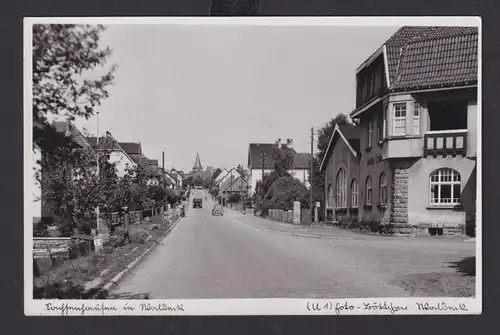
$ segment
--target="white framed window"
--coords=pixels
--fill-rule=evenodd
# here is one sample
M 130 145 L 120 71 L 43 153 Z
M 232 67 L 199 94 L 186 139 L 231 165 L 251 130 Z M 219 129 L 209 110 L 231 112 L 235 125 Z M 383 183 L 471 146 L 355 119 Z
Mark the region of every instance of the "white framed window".
M 456 205 L 460 203 L 461 185 L 461 176 L 457 171 L 449 168 L 441 168 L 431 173 L 430 178 L 430 205 Z
M 380 190 L 380 200 L 379 200 L 381 205 L 387 205 L 387 180 L 385 172 L 380 175 L 380 180 L 379 184 Z
M 383 134 L 383 138 L 386 138 L 388 134 L 388 106 L 387 104 L 384 108 L 383 113 L 383 122 L 382 126 L 383 128 L 382 132 Z
M 372 180 L 370 176 L 368 176 L 366 180 L 366 187 L 365 204 L 368 205 L 372 205 Z
M 393 130 L 394 135 L 405 135 L 406 133 L 406 103 L 394 103 L 393 107 L 394 113 L 394 132 Z
M 368 147 L 372 147 L 373 130 L 373 120 L 370 120 L 368 124 Z
M 333 187 L 331 183 L 328 187 L 328 193 L 327 204 L 327 208 L 333 208 L 334 200 L 334 196 Z
M 414 103 L 413 116 L 413 121 L 412 126 L 413 134 L 416 135 L 420 135 L 420 123 L 421 107 L 420 103 L 416 102 Z
M 342 167 L 337 174 L 336 183 L 336 196 L 337 194 L 336 203 L 336 208 L 346 208 L 347 206 L 347 198 L 346 177 L 346 172 Z
M 358 184 L 356 179 L 353 179 L 351 183 L 351 208 L 357 208 L 358 206 Z

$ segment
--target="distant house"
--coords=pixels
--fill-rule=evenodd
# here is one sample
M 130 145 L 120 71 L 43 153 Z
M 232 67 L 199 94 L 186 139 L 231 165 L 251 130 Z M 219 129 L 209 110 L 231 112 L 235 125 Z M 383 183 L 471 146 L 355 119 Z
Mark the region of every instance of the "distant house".
M 337 221 L 358 220 L 359 210 L 359 181 L 360 147 L 360 132 L 358 127 L 351 125 L 336 125 L 330 140 L 322 162 L 321 163 L 320 170 L 324 173 L 325 185 L 325 218 L 329 221 Z
M 184 177 L 184 172 L 179 170 L 177 170 L 174 168 L 172 168 L 171 171 L 173 177 L 176 181 L 176 187 L 179 189 L 183 189 L 184 185 L 183 183 Z
M 225 167 L 224 170 L 223 168 L 215 179 L 215 186 L 220 186 L 220 184 L 225 177 L 229 172 Z
M 350 206 L 344 199 L 358 197 L 359 219 L 393 224 L 397 227 L 415 226 L 419 234 L 456 234 L 464 231 L 466 216 L 460 200 L 465 189 L 475 190 L 468 181 L 475 176 L 477 145 L 477 131 L 478 29 L 474 27 L 404 27 L 399 30 L 356 70 L 356 107 L 349 116 L 357 122 L 360 136 L 359 181 L 356 194 L 341 177 L 341 187 L 334 186 L 334 198 L 342 201 L 332 201 L 330 207 L 335 206 L 336 216 L 345 212 L 344 205 Z M 332 173 L 338 173 L 340 166 L 327 162 L 323 168 Z M 352 170 L 352 166 L 346 169 L 346 182 Z M 465 200 L 471 212 L 473 201 Z M 475 199 L 475 194 L 469 194 L 466 199 Z M 343 131 L 333 134 L 338 138 Z M 325 194 L 331 184 L 327 182 Z
M 293 157 L 292 162 L 292 166 L 287 170 L 291 175 L 299 180 L 307 187 L 309 187 L 309 178 L 311 159 L 311 155 L 308 153 L 300 153 L 296 152 L 292 145 L 293 141 L 289 139 L 286 144 L 278 143 L 252 143 L 249 145 L 248 158 L 248 172 L 249 194 L 253 194 L 255 190 L 258 181 L 261 181 L 265 175 L 270 174 L 275 168 L 275 162 L 273 157 L 273 153 L 277 146 L 287 154 L 288 153 Z
M 106 136 L 98 138 L 94 137 L 88 137 L 87 140 L 95 150 L 102 151 L 107 153 L 109 162 L 115 164 L 118 176 L 121 177 L 125 176 L 127 173 L 127 169 L 130 168 L 135 167 L 137 164 L 132 158 L 124 149 L 116 139 L 107 131 Z
M 224 205 L 228 200 L 231 195 L 237 193 L 243 196 L 248 194 L 248 187 L 249 187 L 244 171 L 231 168 L 221 181 L 219 185 L 219 192 L 222 197 Z

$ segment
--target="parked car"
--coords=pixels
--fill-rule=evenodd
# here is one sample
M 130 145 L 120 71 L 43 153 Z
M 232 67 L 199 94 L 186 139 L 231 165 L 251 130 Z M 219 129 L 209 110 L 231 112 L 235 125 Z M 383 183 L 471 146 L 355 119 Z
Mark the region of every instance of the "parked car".
M 212 215 L 218 215 L 223 216 L 223 207 L 219 204 L 215 204 L 212 210 Z
M 202 208 L 202 199 L 200 198 L 194 198 L 193 201 L 193 208 Z

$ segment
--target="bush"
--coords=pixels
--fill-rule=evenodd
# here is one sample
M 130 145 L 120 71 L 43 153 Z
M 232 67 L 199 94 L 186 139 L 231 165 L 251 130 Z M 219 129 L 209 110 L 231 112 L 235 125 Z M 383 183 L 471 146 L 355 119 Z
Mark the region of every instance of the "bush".
M 228 203 L 238 203 L 240 202 L 242 197 L 241 198 L 241 194 L 237 193 L 236 193 L 229 195 L 228 199 Z
M 288 210 L 293 209 L 293 203 L 303 197 L 307 192 L 306 188 L 299 180 L 289 176 L 284 176 L 274 180 L 265 196 L 262 200 L 262 208 L 266 213 L 269 209 Z

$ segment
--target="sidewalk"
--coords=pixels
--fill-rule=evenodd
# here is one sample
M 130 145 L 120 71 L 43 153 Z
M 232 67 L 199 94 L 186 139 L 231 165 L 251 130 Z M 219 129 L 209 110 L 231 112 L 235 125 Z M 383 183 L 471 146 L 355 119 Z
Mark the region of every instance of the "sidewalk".
M 368 232 L 362 232 L 344 229 L 323 223 L 318 223 L 311 226 L 297 225 L 268 219 L 259 217 L 249 214 L 244 215 L 240 212 L 235 210 L 230 211 L 242 214 L 239 219 L 257 228 L 275 232 L 314 238 L 341 239 L 366 240 L 415 240 L 422 241 L 424 240 L 440 242 L 461 242 L 474 240 L 468 237 L 460 236 L 396 236 L 386 235 Z

